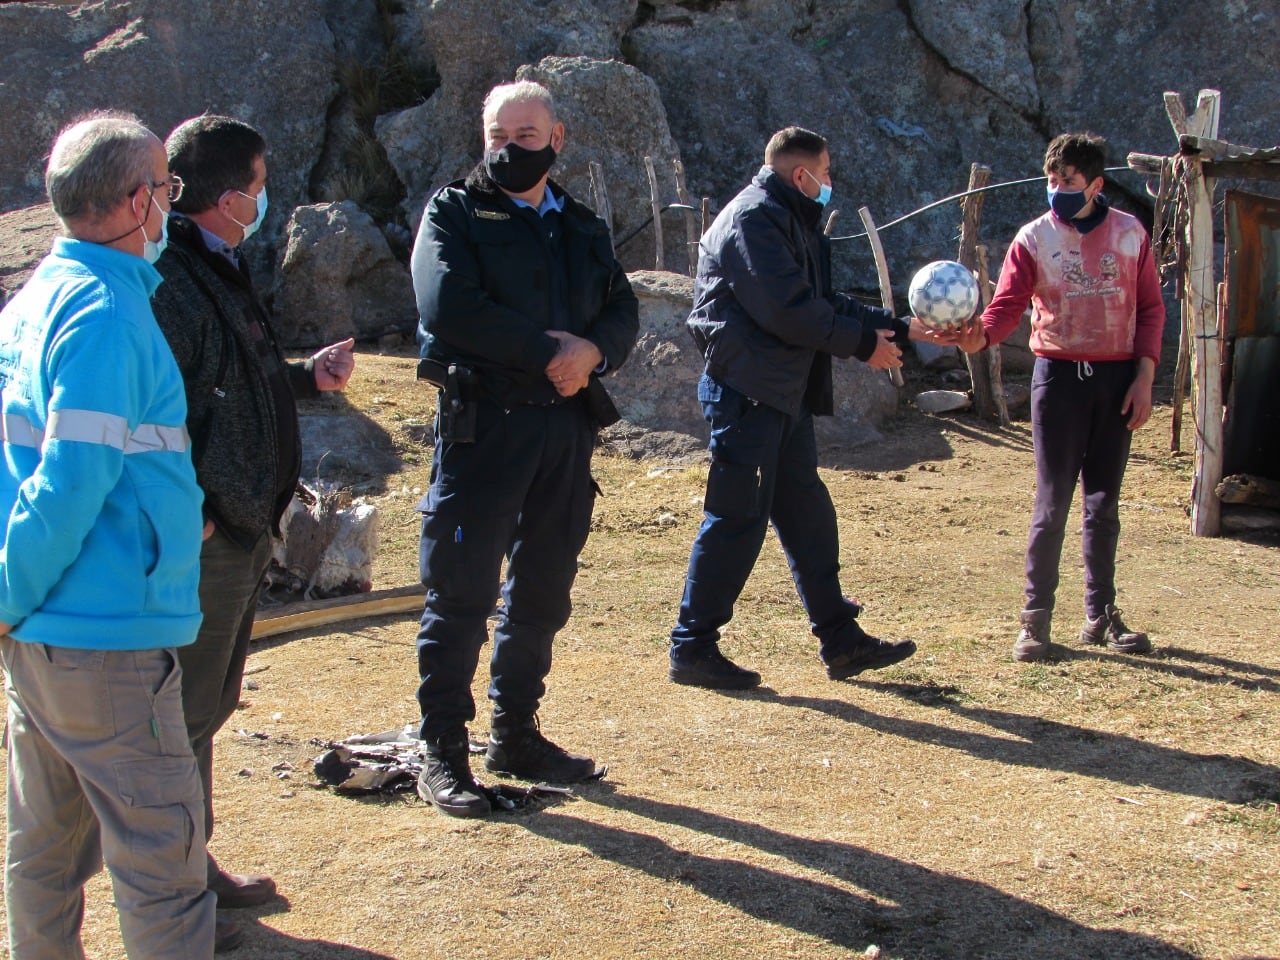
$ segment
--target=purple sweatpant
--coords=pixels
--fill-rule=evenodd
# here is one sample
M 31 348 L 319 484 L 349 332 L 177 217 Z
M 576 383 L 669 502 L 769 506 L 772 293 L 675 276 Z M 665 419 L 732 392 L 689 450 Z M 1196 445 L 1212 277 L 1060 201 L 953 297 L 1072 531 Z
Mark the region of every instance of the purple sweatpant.
M 1084 363 L 1036 358 L 1031 389 L 1032 426 L 1036 461 L 1036 496 L 1026 555 L 1026 609 L 1053 610 L 1065 527 L 1079 477 L 1084 508 L 1082 546 L 1085 573 L 1085 614 L 1094 618 L 1115 601 L 1115 560 L 1119 530 L 1119 497 L 1132 437 L 1120 408 L 1137 370 L 1133 360 Z

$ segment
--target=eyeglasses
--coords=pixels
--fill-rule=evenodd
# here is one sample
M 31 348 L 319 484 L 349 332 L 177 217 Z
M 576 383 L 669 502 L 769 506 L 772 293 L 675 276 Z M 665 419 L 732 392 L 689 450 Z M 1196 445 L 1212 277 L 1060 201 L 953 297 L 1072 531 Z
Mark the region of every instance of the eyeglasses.
M 178 201 L 182 195 L 184 188 L 184 182 L 177 174 L 171 174 L 167 181 L 154 182 L 151 185 L 153 189 L 158 189 L 167 185 L 168 189 L 167 197 L 170 203 Z
M 139 185 L 138 189 L 148 185 L 153 192 L 167 186 L 167 198 L 171 204 L 179 200 L 183 193 L 184 187 L 184 182 L 177 174 L 171 174 L 168 180 L 152 181 Z

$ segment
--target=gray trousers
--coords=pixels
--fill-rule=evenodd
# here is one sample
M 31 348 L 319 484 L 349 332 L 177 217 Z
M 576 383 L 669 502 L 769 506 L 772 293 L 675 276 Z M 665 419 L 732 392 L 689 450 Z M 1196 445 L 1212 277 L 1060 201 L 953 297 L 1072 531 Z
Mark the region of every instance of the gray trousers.
M 67 960 L 85 957 L 81 941 L 85 882 L 105 864 L 110 872 L 125 952 L 133 960 L 212 960 L 216 899 L 206 888 L 206 859 L 201 788 L 182 713 L 180 668 L 174 648 L 122 651 L 68 649 L 18 641 L 0 636 L 7 694 L 8 816 L 5 887 L 11 960 Z

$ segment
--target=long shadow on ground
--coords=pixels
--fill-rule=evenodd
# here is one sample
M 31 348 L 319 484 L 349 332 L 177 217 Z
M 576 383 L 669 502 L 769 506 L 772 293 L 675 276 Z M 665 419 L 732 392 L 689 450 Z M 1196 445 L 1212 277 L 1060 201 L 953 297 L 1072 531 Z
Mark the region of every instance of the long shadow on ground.
M 826 698 L 780 695 L 766 689 L 751 692 L 750 697 L 812 710 L 884 733 L 963 752 L 1001 764 L 1078 774 L 1130 785 L 1236 803 L 1280 800 L 1280 769 L 1244 758 L 1219 754 L 1201 754 L 1084 727 L 1027 715 L 966 705 L 953 699 L 954 689 L 909 684 L 871 683 L 870 687 L 891 692 L 918 703 L 935 706 L 1008 735 L 999 736 L 898 717 L 880 715 L 845 701 Z
M 859 952 L 874 942 L 889 954 L 920 958 L 982 957 L 991 960 L 1079 960 L 1083 957 L 1106 957 L 1110 960 L 1191 958 L 1192 954 L 1150 936 L 1111 929 L 1095 929 L 983 883 L 935 871 L 847 843 L 813 840 L 687 806 L 592 789 L 590 800 L 635 816 L 741 844 L 786 861 L 812 876 L 803 877 L 727 857 L 721 858 L 691 853 L 649 833 L 601 824 L 573 815 L 571 806 L 551 816 L 534 816 L 513 821 L 533 833 L 561 843 L 579 845 L 610 862 L 685 886 L 754 917 Z

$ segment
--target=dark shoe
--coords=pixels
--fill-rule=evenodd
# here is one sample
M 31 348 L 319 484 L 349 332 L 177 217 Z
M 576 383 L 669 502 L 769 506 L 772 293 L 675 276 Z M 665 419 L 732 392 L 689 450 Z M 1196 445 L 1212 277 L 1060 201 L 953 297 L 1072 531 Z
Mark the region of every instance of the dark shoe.
M 470 772 L 468 740 L 465 733 L 427 742 L 425 762 L 418 779 L 417 792 L 421 799 L 430 803 L 443 814 L 464 818 L 480 818 L 488 816 L 492 810 L 489 800 Z
M 690 657 L 671 655 L 668 678 L 675 683 L 713 689 L 741 690 L 757 687 L 761 681 L 761 675 L 757 672 L 740 667 L 723 655 L 717 647 L 713 646 Z
M 276 884 L 268 875 L 235 875 L 219 869 L 208 881 L 208 888 L 216 894 L 218 909 L 237 909 L 253 907 L 264 904 L 275 898 L 277 894 Z
M 214 953 L 230 952 L 240 946 L 243 939 L 243 932 L 237 924 L 221 915 L 217 915 L 215 921 Z
M 1020 616 L 1021 628 L 1013 648 L 1013 657 L 1017 662 L 1035 662 L 1047 660 L 1051 653 L 1050 631 L 1051 611 L 1042 609 L 1023 610 Z
M 907 640 L 892 643 L 870 636 L 858 627 L 858 632 L 862 635 L 859 641 L 851 643 L 834 653 L 828 652 L 822 657 L 829 680 L 843 680 L 869 669 L 878 669 L 895 664 L 912 656 L 917 650 L 915 641 Z
M 541 735 L 536 715 L 518 720 L 504 719 L 493 723 L 484 765 L 486 770 L 535 782 L 568 783 L 598 778 L 603 772 L 591 758 L 570 753 Z
M 1120 611 L 1113 605 L 1107 605 L 1102 615 L 1096 618 L 1086 617 L 1080 637 L 1082 643 L 1094 645 L 1105 645 L 1112 651 L 1129 654 L 1143 654 L 1151 652 L 1153 648 L 1147 633 L 1130 630 L 1123 622 Z

